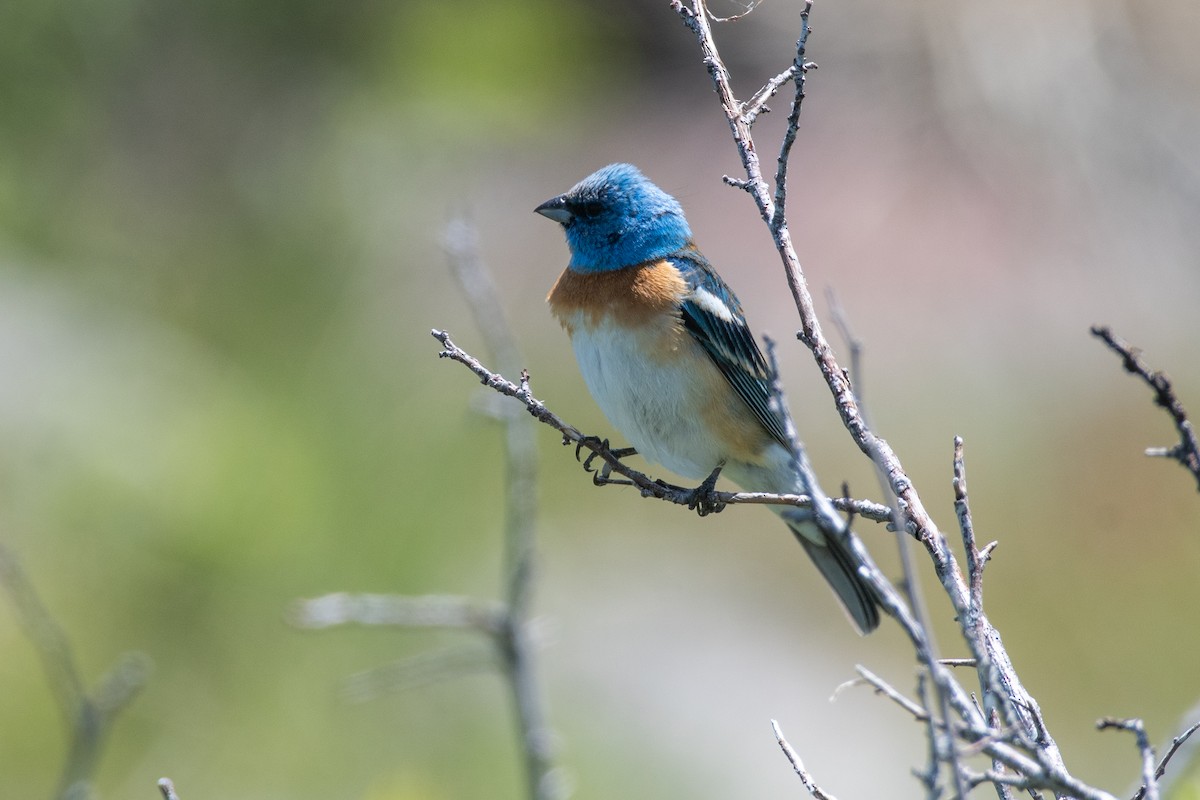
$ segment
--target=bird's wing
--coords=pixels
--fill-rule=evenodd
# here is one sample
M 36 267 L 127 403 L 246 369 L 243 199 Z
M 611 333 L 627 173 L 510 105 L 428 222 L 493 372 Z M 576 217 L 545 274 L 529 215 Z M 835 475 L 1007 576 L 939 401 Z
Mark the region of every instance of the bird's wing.
M 772 377 L 765 359 L 746 322 L 738 299 L 701 254 L 692 247 L 669 257 L 688 283 L 691 291 L 681 304 L 681 313 L 685 328 L 704 348 L 729 383 L 750 408 L 767 431 L 785 447 L 790 447 L 786 431 L 785 411 L 781 401 L 772 408 Z

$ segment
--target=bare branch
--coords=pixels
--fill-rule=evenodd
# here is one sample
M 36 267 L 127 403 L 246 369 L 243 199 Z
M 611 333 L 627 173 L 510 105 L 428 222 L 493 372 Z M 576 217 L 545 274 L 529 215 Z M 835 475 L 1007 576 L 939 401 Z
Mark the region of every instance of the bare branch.
M 1142 772 L 1143 778 L 1142 793 L 1146 800 L 1159 800 L 1160 795 L 1157 780 L 1153 748 L 1150 743 L 1142 720 L 1136 718 L 1128 719 L 1106 718 L 1097 721 L 1097 730 L 1104 730 L 1115 729 L 1128 731 L 1134 734 L 1137 746 L 1142 758 Z
M 983 571 L 995 543 L 988 545 L 985 552 L 978 550 L 968 496 L 963 439 L 957 435 L 954 439 L 953 472 L 953 485 L 955 500 L 955 509 L 963 542 L 968 573 L 969 599 L 966 609 L 960 612 L 960 626 L 973 653 L 985 710 L 990 719 L 996 711 L 998 720 L 1012 719 L 1011 703 L 1002 690 L 1002 682 L 987 646 L 983 615 Z
M 318 629 L 347 625 L 413 627 L 469 628 L 496 636 L 503 630 L 507 612 L 504 605 L 493 602 L 483 602 L 467 597 L 438 595 L 412 596 L 374 594 L 355 594 L 339 592 L 297 602 L 289 612 L 288 621 L 296 627 Z
M 804 58 L 810 6 L 806 5 L 792 76 L 797 85 L 787 132 L 781 149 L 774 196 L 767 189 L 750 128 L 731 87 L 729 77 L 714 42 L 704 0 L 692 0 L 689 8 L 677 0 L 670 4 L 695 35 L 745 169 L 746 180 L 725 180 L 751 194 L 776 244 L 802 324 L 798 336 L 812 354 L 831 391 L 841 419 L 857 446 L 877 465 L 897 502 L 896 528 L 912 533 L 922 542 L 960 621 L 971 607 L 970 588 L 947 541 L 925 509 L 919 495 L 890 446 L 872 432 L 843 369 L 838 364 L 816 318 L 812 300 L 789 234 L 785 212 L 787 162 L 794 140 L 804 94 L 802 82 L 808 65 Z M 1001 718 L 986 717 L 935 656 L 926 629 L 857 543 L 852 549 L 880 598 L 881 607 L 903 627 L 942 698 L 962 720 L 961 736 L 969 743 L 982 743 L 984 751 L 998 763 L 1028 778 L 1031 786 L 1044 786 L 1059 794 L 1083 798 L 1111 798 L 1108 794 L 1083 784 L 1068 773 L 1056 744 L 1049 734 L 1035 699 L 1023 688 L 998 633 L 980 609 L 974 619 L 978 636 L 965 635 L 981 674 L 989 676 L 988 690 L 999 699 Z M 995 739 L 998 728 L 1002 724 L 1020 749 Z M 962 781 L 959 769 L 951 762 L 956 781 Z M 985 561 L 990 547 L 980 552 L 979 563 Z
M 949 700 L 957 706 L 955 710 L 968 721 L 955 726 L 957 735 L 993 759 L 995 769 L 1006 768 L 1026 778 L 1022 788 L 1048 788 L 1065 797 L 1079 798 L 1083 800 L 1117 800 L 1114 796 L 1083 783 L 1067 772 L 1056 768 L 1039 757 L 1040 751 L 1034 749 L 1031 757 L 1024 752 L 1025 745 L 1019 744 L 1020 734 L 1016 729 L 1000 730 L 994 727 L 980 727 L 961 709 L 957 708 L 958 696 L 952 693 Z M 874 687 L 877 692 L 892 700 L 919 722 L 926 723 L 929 719 L 927 710 L 918 703 L 906 697 L 884 680 L 860 665 L 856 669 L 864 681 Z
M 746 173 L 746 180 L 731 183 L 748 192 L 753 198 L 763 220 L 767 224 L 784 264 L 785 272 L 794 301 L 801 310 L 802 333 L 806 336 L 817 323 L 810 293 L 793 246 L 785 217 L 776 213 L 776 200 L 765 179 L 751 132 L 750 123 L 742 113 L 742 105 L 734 96 L 728 71 L 717 49 L 708 19 L 707 6 L 704 0 L 693 0 L 690 9 L 680 0 L 671 0 L 671 6 L 697 38 L 705 65 L 712 80 Z M 795 116 L 798 121 L 799 107 L 794 100 L 789 125 Z M 799 51 L 806 42 L 807 21 L 803 29 L 804 39 L 797 42 Z M 812 67 L 799 57 L 793 60 L 804 68 Z M 794 80 L 801 78 L 805 72 L 801 70 L 792 74 Z M 812 3 L 806 3 L 803 14 L 807 15 Z
M 808 36 L 810 31 L 809 18 L 812 7 L 812 0 L 806 0 L 800 14 L 801 29 L 792 66 L 794 89 L 794 95 L 785 130 L 777 159 L 775 182 L 774 212 L 770 222 L 771 227 L 776 230 L 786 230 L 786 214 L 787 178 L 791 152 L 798 134 L 799 120 L 805 95 L 805 80 L 809 69 L 817 66 L 807 62 L 805 56 Z
M 996 790 L 999 800 L 1014 800 L 1012 789 L 1012 785 L 1009 780 L 1027 781 L 1027 778 L 1010 774 L 1006 769 L 1002 761 L 993 757 L 992 768 L 987 774 L 998 778 L 991 781 Z M 999 730 L 1001 726 L 999 712 L 994 709 L 989 713 L 989 723 L 993 729 Z M 1038 794 L 1029 787 L 1027 791 L 1036 798 Z
M 741 105 L 741 114 L 747 125 L 752 126 L 760 113 L 764 113 L 770 110 L 765 103 L 771 98 L 785 85 L 794 79 L 797 70 L 794 63 L 778 75 L 770 79 L 752 98 Z
M 918 722 L 928 722 L 931 717 L 926 707 L 906 697 L 887 682 L 862 665 L 857 665 L 855 669 L 864 681 L 875 689 L 876 693 L 884 696 L 891 700 L 907 712 Z
M 895 497 L 899 514 L 895 527 L 912 533 L 923 545 L 960 621 L 970 607 L 970 589 L 951 548 L 927 511 L 895 452 L 870 429 L 843 369 L 839 365 L 817 319 L 810 294 L 789 233 L 779 184 L 774 197 L 767 189 L 751 132 L 741 114 L 706 18 L 704 0 L 693 0 L 688 9 L 678 0 L 671 5 L 696 37 L 746 172 L 746 180 L 740 183 L 753 198 L 776 244 L 802 325 L 797 335 L 812 354 L 829 387 L 841 419 L 856 445 L 878 466 Z M 1068 773 L 1056 743 L 1048 732 L 1037 703 L 1021 683 L 998 633 L 981 611 L 976 618 L 979 637 L 966 637 L 977 661 L 993 678 L 990 690 L 1001 701 L 1001 722 L 1006 728 L 1016 723 L 1021 746 L 1033 755 L 1033 761 L 1000 743 L 989 745 L 987 752 L 1048 789 L 1080 797 L 1110 797 L 1106 794 L 1083 784 Z M 936 663 L 927 631 L 861 549 L 853 549 L 878 593 L 884 610 L 901 624 L 942 696 L 966 724 L 963 734 L 970 741 L 983 740 L 994 734 L 989 718 L 981 713 L 943 665 Z M 806 66 L 802 52 L 808 28 L 805 19 L 794 64 Z M 796 123 L 803 98 L 802 87 L 798 87 L 790 122 Z M 790 129 L 780 155 L 786 160 L 795 137 Z M 786 181 L 786 166 L 777 175 L 778 180 Z M 802 69 L 793 76 L 798 81 L 804 74 Z
M 19 623 L 34 646 L 66 724 L 70 727 L 75 725 L 82 707 L 86 702 L 86 693 L 75 663 L 73 652 L 65 634 L 41 601 L 34 587 L 14 554 L 0 543 L 0 585 L 7 591 Z
M 1141 357 L 1141 351 L 1114 334 L 1108 326 L 1092 326 L 1091 333 L 1102 340 L 1115 352 L 1121 355 L 1124 369 L 1140 377 L 1154 391 L 1154 402 L 1166 410 L 1180 435 L 1180 442 L 1171 448 L 1153 448 L 1146 451 L 1146 455 L 1172 458 L 1180 463 L 1196 478 L 1198 489 L 1200 489 L 1200 447 L 1194 427 L 1181 403 L 1175 395 L 1171 380 L 1164 372 L 1151 369 Z
M 173 783 L 169 778 L 164 777 L 158 780 L 157 785 L 164 800 L 180 800 Z
M 90 793 L 90 780 L 97 767 L 109 731 L 118 713 L 128 706 L 146 683 L 151 667 L 149 658 L 140 653 L 124 653 L 91 693 L 86 691 L 76 665 L 71 646 L 62 630 L 41 601 L 34 587 L 14 554 L 0 544 L 0 585 L 7 591 L 19 622 L 38 654 L 67 727 L 68 747 L 58 790 L 58 797 L 87 797 Z
M 802 761 L 786 739 L 777 721 L 771 719 L 771 725 L 775 735 L 777 742 L 806 789 L 815 800 L 836 800 L 836 798 L 822 790 L 815 782 L 811 775 L 804 766 Z
M 583 434 L 552 411 L 531 393 L 528 374 L 523 374 L 521 383 L 515 383 L 496 372 L 491 371 L 472 355 L 456 345 L 451 339 L 448 332 L 435 329 L 430 333 L 443 345 L 438 357 L 447 358 L 462 364 L 476 374 L 484 385 L 523 403 L 533 418 L 561 433 L 564 444 L 574 444 L 595 454 L 611 471 L 628 479 L 640 492 L 643 497 L 651 497 L 687 507 L 695 502 L 695 489 L 676 486 L 653 478 L 628 466 L 605 441 Z M 723 504 L 763 504 L 811 507 L 812 499 L 805 495 L 777 494 L 758 492 L 731 492 L 713 491 L 711 497 Z M 838 498 L 832 500 L 836 508 L 878 522 L 891 522 L 891 509 L 880 504 L 864 500 Z
M 971 616 L 963 625 L 968 631 L 974 631 L 977 626 L 977 617 L 983 606 L 982 586 L 983 564 L 976 543 L 973 524 L 968 497 L 964 457 L 964 445 L 962 437 L 954 437 L 953 486 L 955 497 L 955 506 L 965 550 L 970 590 L 968 612 Z
M 1159 779 L 1163 778 L 1166 772 L 1166 767 L 1170 761 L 1179 750 L 1200 727 L 1200 721 L 1190 726 L 1179 735 L 1173 738 L 1170 746 L 1155 770 L 1155 777 Z M 1132 800 L 1141 800 L 1146 796 L 1147 788 L 1144 784 L 1135 794 Z

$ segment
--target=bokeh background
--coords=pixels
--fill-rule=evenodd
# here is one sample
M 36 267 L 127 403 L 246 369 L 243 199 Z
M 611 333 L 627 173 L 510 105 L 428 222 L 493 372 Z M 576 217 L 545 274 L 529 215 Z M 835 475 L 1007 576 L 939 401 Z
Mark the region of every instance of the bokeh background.
M 567 257 L 559 230 L 529 211 L 606 162 L 632 160 L 684 204 L 701 245 L 739 292 L 754 325 L 781 338 L 791 400 L 825 486 L 878 495 L 870 468 L 843 432 L 809 357 L 786 341 L 796 324 L 777 261 L 749 199 L 719 181 L 739 165 L 692 38 L 662 2 L 180 2 L 8 0 L 0 10 L 0 541 L 18 555 L 93 685 L 124 651 L 144 652 L 155 664 L 146 689 L 116 722 L 95 785 L 102 798 L 152 798 L 157 777 L 171 775 L 185 798 L 520 798 L 524 792 L 507 697 L 499 678 L 485 673 L 349 703 L 341 690 L 348 674 L 466 641 L 461 635 L 372 630 L 301 634 L 282 621 L 293 599 L 335 590 L 496 596 L 500 590 L 501 432 L 471 410 L 479 386 L 461 367 L 436 360 L 435 325 L 480 354 L 486 350 L 447 272 L 437 233 L 453 212 L 474 218 L 540 396 L 587 432 L 610 430 L 588 399 L 566 342 L 541 301 Z M 817 5 L 808 55 L 821 65 L 811 77 L 792 176 L 792 229 L 814 290 L 835 289 L 867 349 L 865 389 L 876 426 L 898 451 L 939 522 L 951 531 L 950 440 L 964 435 L 979 536 L 1002 542 L 987 575 L 988 607 L 1074 770 L 1121 793 L 1138 771 L 1130 738 L 1092 730 L 1099 715 L 1140 715 L 1161 741 L 1200 698 L 1200 509 L 1193 480 L 1179 467 L 1140 452 L 1176 439 L 1166 417 L 1086 329 L 1107 322 L 1170 372 L 1185 402 L 1200 411 L 1200 7 L 1168 0 L 1016 0 L 1006 3 L 842 1 Z M 858 688 L 830 697 L 860 662 L 907 688 L 914 670 L 896 631 L 858 639 L 785 530 L 764 509 L 736 508 L 702 520 L 618 489 L 595 489 L 548 429 L 543 430 L 538 609 L 545 640 L 539 667 L 575 798 L 801 796 L 767 724 L 775 717 L 825 788 L 844 797 L 920 797 L 908 768 L 925 758 L 919 730 L 896 708 Z M 36 654 L 7 603 L 0 605 L 0 798 L 46 797 L 54 790 L 66 745 L 63 726 Z M 717 32 L 742 97 L 787 65 L 798 29 L 797 2 L 771 0 Z M 763 152 L 775 149 L 786 101 L 756 127 Z M 879 529 L 860 525 L 870 547 L 893 566 L 894 541 Z M 947 655 L 957 655 L 944 602 L 930 601 Z

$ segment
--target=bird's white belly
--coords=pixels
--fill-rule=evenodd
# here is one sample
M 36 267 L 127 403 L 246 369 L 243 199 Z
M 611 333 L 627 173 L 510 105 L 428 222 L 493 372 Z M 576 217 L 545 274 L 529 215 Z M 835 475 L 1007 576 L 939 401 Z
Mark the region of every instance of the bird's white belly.
M 575 326 L 572 343 L 581 372 L 593 397 L 608 419 L 647 460 L 657 463 L 686 478 L 699 479 L 706 477 L 726 457 L 705 426 L 703 404 L 712 397 L 714 377 L 723 384 L 715 366 L 706 358 L 685 358 L 698 354 L 691 352 L 676 353 L 676 358 L 656 358 L 654 352 L 647 353 L 647 343 L 655 337 L 640 336 L 611 324 L 603 323 L 594 327 L 581 324 Z M 678 338 L 678 348 L 700 348 L 687 335 Z

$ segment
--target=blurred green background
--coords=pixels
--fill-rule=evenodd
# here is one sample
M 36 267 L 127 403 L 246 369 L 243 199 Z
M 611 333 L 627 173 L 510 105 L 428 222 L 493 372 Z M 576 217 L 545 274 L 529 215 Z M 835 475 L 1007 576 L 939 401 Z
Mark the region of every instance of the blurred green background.
M 529 210 L 610 160 L 632 160 L 684 204 L 701 245 L 740 294 L 754 325 L 781 338 L 792 405 L 827 489 L 877 494 L 870 468 L 844 435 L 809 357 L 786 341 L 796 322 L 770 243 L 747 197 L 720 184 L 739 164 L 691 36 L 662 2 L 177 2 L 8 0 L 0 9 L 0 540 L 16 554 L 70 640 L 89 685 L 129 649 L 153 659 L 151 682 L 115 725 L 95 786 L 102 798 L 151 798 L 161 774 L 174 778 L 184 798 L 519 798 L 524 791 L 504 686 L 487 674 L 350 703 L 339 692 L 347 675 L 468 638 L 397 631 L 295 632 L 282 619 L 293 599 L 338 590 L 495 596 L 500 589 L 501 434 L 470 409 L 479 386 L 461 367 L 437 360 L 430 327 L 444 327 L 477 355 L 486 351 L 446 271 L 437 232 L 453 212 L 475 219 L 540 396 L 587 432 L 608 433 L 542 300 L 567 257 L 559 230 Z M 865 390 L 878 428 L 897 450 L 941 525 L 951 531 L 950 439 L 964 435 L 978 535 L 1002 542 L 987 575 L 990 611 L 1074 770 L 1121 793 L 1138 771 L 1130 738 L 1091 729 L 1099 715 L 1141 715 L 1160 741 L 1200 697 L 1200 513 L 1194 483 L 1181 468 L 1140 454 L 1176 439 L 1167 419 L 1086 328 L 1107 322 L 1173 375 L 1184 402 L 1200 413 L 1200 8 L 1164 0 L 977 3 L 848 0 L 816 7 L 809 56 L 815 60 L 792 176 L 792 228 L 813 289 L 835 288 L 867 350 Z M 925 758 L 919 728 L 861 688 L 828 698 L 859 662 L 909 688 L 914 670 L 895 631 L 857 639 L 787 533 L 764 509 L 736 508 L 706 520 L 591 483 L 545 428 L 538 601 L 546 695 L 576 797 L 763 797 L 801 794 L 767 724 L 775 717 L 825 788 L 844 797 L 920 796 L 907 768 Z M 0 606 L 0 798 L 48 797 L 67 745 L 46 677 L 9 604 Z M 799 4 L 774 0 L 717 31 L 742 97 L 789 63 Z M 775 149 L 786 101 L 756 127 L 762 152 Z M 859 527 L 886 564 L 895 544 L 878 529 Z M 956 655 L 945 604 L 933 600 L 946 655 Z

